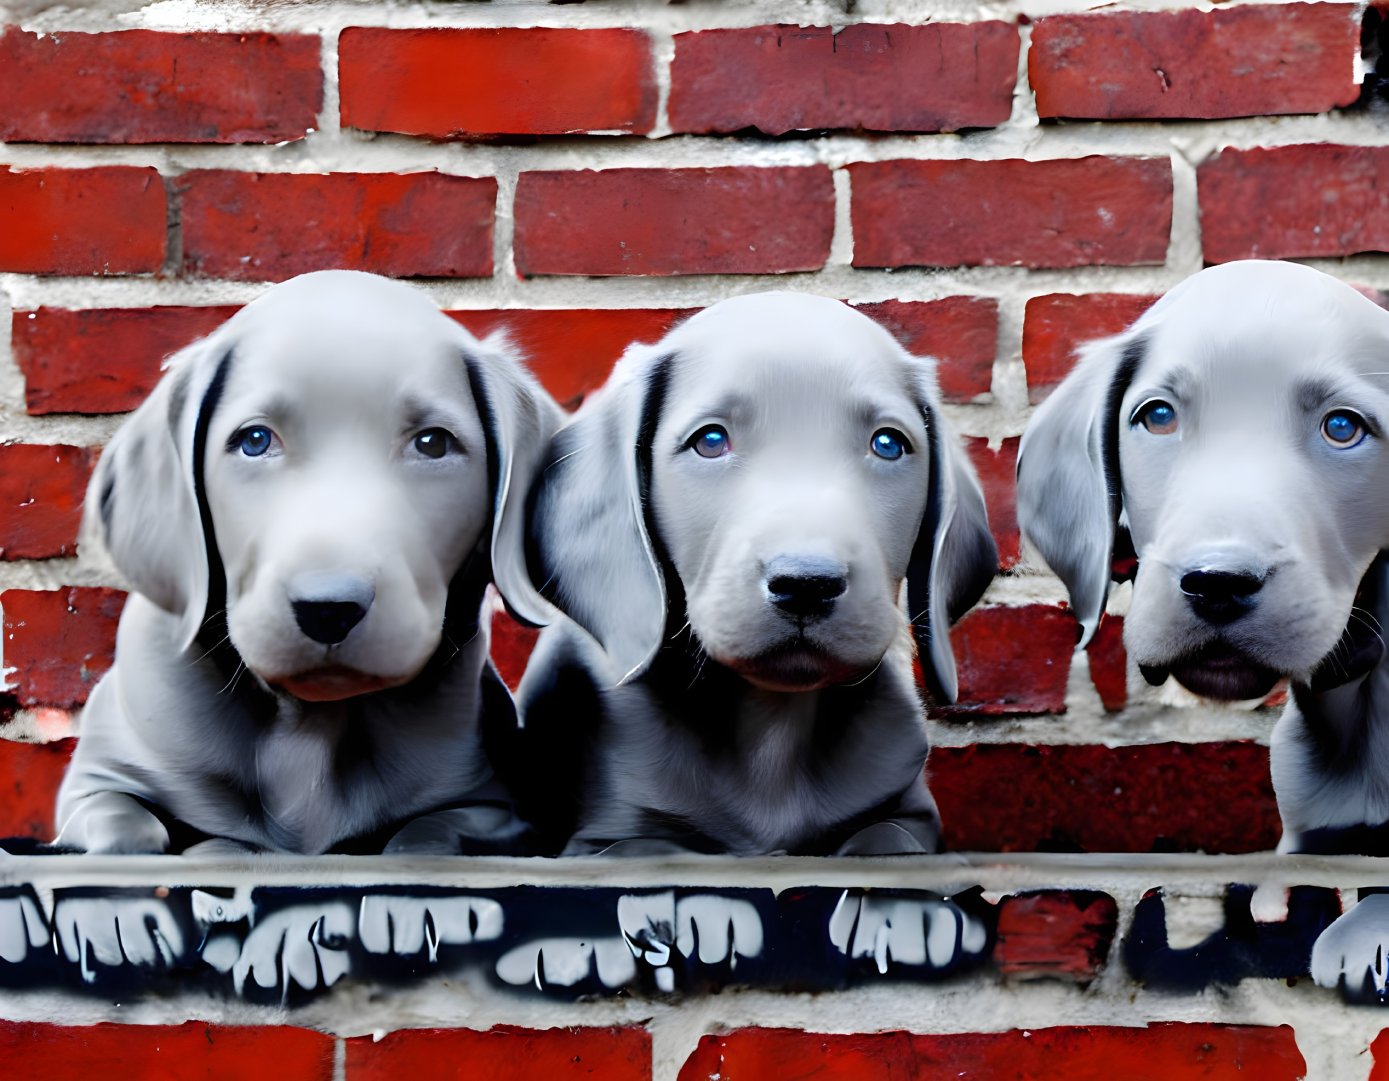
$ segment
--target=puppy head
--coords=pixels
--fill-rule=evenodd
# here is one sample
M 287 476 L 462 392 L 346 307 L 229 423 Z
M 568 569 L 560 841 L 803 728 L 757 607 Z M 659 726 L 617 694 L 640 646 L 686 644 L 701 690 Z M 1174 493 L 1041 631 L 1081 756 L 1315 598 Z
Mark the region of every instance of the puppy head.
M 281 284 L 174 359 L 156 391 L 112 439 L 93 479 L 89 509 L 114 562 L 136 589 L 181 618 L 183 642 L 190 645 L 204 622 L 224 610 L 231 643 L 250 670 L 270 685 L 309 700 L 337 699 L 404 683 L 416 675 L 439 646 L 450 583 L 464 568 L 491 571 L 503 593 L 524 617 L 543 618 L 544 608 L 525 577 L 520 499 L 558 414 L 511 358 L 478 344 L 414 288 L 367 274 L 323 271 Z
M 1175 288 L 1125 333 L 1085 348 L 1080 365 L 1038 410 L 1023 439 L 1017 479 L 1021 527 L 1066 584 L 1088 639 L 1104 609 L 1115 542 L 1130 542 L 1139 562 L 1133 600 L 1125 625 L 1126 646 L 1152 681 L 1161 682 L 1168 672 L 1196 693 L 1228 699 L 1260 698 L 1281 675 L 1304 681 L 1341 638 L 1361 579 L 1379 550 L 1389 545 L 1389 506 L 1380 496 L 1389 477 L 1389 393 L 1389 314 L 1330 276 L 1293 264 L 1251 261 L 1208 268 Z
M 937 700 L 954 700 L 955 670 L 947 633 L 949 621 L 975 602 L 992 575 L 997 558 L 976 479 L 939 411 L 931 363 L 908 356 L 875 322 L 837 301 L 803 295 L 766 294 L 725 301 L 695 316 L 658 345 L 630 351 L 607 384 L 558 436 L 534 506 L 536 573 L 558 605 L 598 637 L 619 670 L 633 675 L 648 664 L 668 623 L 666 578 L 681 588 L 691 630 L 709 655 L 758 687 L 804 691 L 852 679 L 871 671 L 906 626 L 899 603 L 905 582 L 930 689 Z

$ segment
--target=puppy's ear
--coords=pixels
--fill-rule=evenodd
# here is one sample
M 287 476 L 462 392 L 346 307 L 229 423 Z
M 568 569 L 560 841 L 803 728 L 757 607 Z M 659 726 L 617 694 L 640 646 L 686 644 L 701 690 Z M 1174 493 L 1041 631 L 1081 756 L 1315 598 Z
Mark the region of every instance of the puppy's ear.
M 1119 406 L 1146 348 L 1146 334 L 1133 330 L 1083 347 L 1079 364 L 1035 412 L 1021 440 L 1017 472 L 1017 506 L 1020 528 L 1067 587 L 1073 608 L 1082 626 L 1081 646 L 1091 639 L 1104 609 L 1110 587 L 1114 547 L 1123 500 L 1118 454 Z
M 97 538 L 132 588 L 180 619 L 179 641 L 182 648 L 190 646 L 209 611 L 210 560 L 217 558 L 204 503 L 200 496 L 208 426 L 233 359 L 229 344 L 216 334 L 182 350 L 167 363 L 165 375 L 145 402 L 122 424 L 103 452 L 89 486 L 85 502 L 84 535 Z
M 978 601 L 997 572 L 998 552 L 988 522 L 983 494 L 971 463 L 940 410 L 933 377 L 921 379 L 922 409 L 927 433 L 930 473 L 927 506 L 908 570 L 908 599 L 925 684 L 937 704 L 954 703 L 958 688 L 957 672 L 949 635 L 950 625 Z
M 511 612 L 527 623 L 544 626 L 553 619 L 554 611 L 535 589 L 526 570 L 526 500 L 543 464 L 550 439 L 562 421 L 562 413 L 539 383 L 493 338 L 480 345 L 469 339 L 463 349 L 470 385 L 487 440 L 488 470 L 493 503 L 490 554 L 492 579 Z
M 666 622 L 667 599 L 664 578 L 645 518 L 651 440 L 664 396 L 669 358 L 639 346 L 625 356 L 606 385 L 585 402 L 572 421 L 557 433 L 533 499 L 531 522 L 531 571 L 543 594 L 596 638 L 624 680 L 644 671 L 660 645 Z

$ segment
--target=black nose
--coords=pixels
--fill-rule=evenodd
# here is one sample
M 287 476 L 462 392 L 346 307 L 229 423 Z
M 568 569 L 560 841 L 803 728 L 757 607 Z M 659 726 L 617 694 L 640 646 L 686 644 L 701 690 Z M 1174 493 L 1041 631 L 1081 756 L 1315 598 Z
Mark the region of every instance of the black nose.
M 847 588 L 847 569 L 843 564 L 830 560 L 799 557 L 779 557 L 767 566 L 766 587 L 769 598 L 776 607 L 789 614 L 800 617 L 817 617 L 826 615 L 832 610 L 835 601 Z
M 374 587 L 369 581 L 355 576 L 339 574 L 305 574 L 297 577 L 290 583 L 289 594 L 296 622 L 305 635 L 314 641 L 327 645 L 339 644 L 366 615 L 374 599 Z
M 1189 571 L 1181 576 L 1180 587 L 1196 614 L 1209 623 L 1224 624 L 1234 621 L 1253 609 L 1257 603 L 1257 594 L 1263 586 L 1266 576 L 1245 570 L 1221 570 L 1204 568 Z

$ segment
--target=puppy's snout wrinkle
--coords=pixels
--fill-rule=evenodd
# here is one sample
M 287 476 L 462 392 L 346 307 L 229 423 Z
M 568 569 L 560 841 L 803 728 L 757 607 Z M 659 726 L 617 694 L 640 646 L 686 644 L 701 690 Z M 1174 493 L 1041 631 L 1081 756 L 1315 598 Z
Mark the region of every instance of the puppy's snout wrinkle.
M 771 561 L 766 569 L 765 584 L 770 601 L 780 610 L 794 616 L 810 618 L 827 615 L 832 609 L 837 598 L 846 591 L 848 583 L 848 568 L 840 562 L 823 558 L 784 556 Z
M 1182 574 L 1179 584 L 1181 590 L 1198 616 L 1210 623 L 1219 625 L 1229 623 L 1252 611 L 1258 602 L 1258 595 L 1268 577 L 1268 572 L 1244 566 L 1221 565 L 1213 562 L 1191 568 Z
M 310 639 L 325 645 L 334 645 L 342 642 L 367 613 L 375 597 L 374 585 L 365 579 L 354 576 L 337 574 L 310 574 L 296 577 L 290 585 L 291 606 L 298 626 Z

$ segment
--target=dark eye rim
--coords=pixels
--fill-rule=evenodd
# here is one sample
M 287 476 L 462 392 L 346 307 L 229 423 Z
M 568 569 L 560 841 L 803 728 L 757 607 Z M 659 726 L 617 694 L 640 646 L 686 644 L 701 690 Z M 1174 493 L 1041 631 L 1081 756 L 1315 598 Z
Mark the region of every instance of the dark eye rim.
M 1373 433 L 1371 425 L 1367 418 L 1355 410 L 1347 407 L 1339 407 L 1329 411 L 1323 416 L 1318 429 L 1324 441 L 1335 449 L 1350 449 L 1361 444 Z M 1352 440 L 1344 442 L 1333 439 L 1327 431 L 1327 425 L 1333 418 L 1338 416 L 1352 419 L 1358 431 Z
M 870 451 L 883 460 L 894 461 L 915 453 L 915 448 L 910 439 L 899 429 L 886 425 L 874 430 L 869 440 Z M 873 444 L 881 434 L 887 434 L 895 438 L 900 445 L 902 453 L 895 458 L 889 459 L 877 454 Z
M 698 456 L 708 459 L 722 457 L 731 451 L 731 438 L 726 428 L 722 424 L 713 423 L 702 426 L 690 435 L 684 445 L 684 449 L 693 450 Z M 722 451 L 715 455 L 706 455 L 701 452 L 698 445 L 701 438 L 711 432 L 717 432 L 723 437 L 724 443 Z
M 1179 414 L 1175 405 L 1165 398 L 1154 396 L 1141 402 L 1130 414 L 1129 423 L 1131 427 L 1142 426 L 1152 434 L 1173 434 L 1179 421 Z M 1146 422 L 1147 414 L 1156 407 L 1165 407 L 1173 413 L 1173 428 L 1167 432 L 1153 432 Z
M 410 446 L 416 450 L 420 455 L 430 460 L 439 460 L 455 453 L 464 453 L 464 447 L 456 435 L 447 428 L 437 425 L 418 430 L 410 439 Z M 432 434 L 442 435 L 443 439 L 443 449 L 437 456 L 428 453 L 419 446 L 419 439 Z

